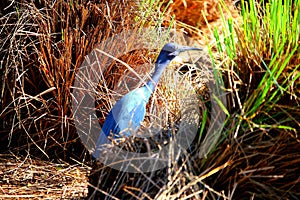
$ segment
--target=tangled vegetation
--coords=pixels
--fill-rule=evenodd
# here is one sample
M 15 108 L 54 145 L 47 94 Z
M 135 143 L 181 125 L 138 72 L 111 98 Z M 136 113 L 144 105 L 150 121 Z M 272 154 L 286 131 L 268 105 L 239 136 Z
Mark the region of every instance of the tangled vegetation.
M 300 156 L 300 143 L 298 134 L 300 130 L 300 101 L 299 97 L 300 67 L 300 2 L 290 0 L 284 1 L 241 1 L 235 5 L 232 1 L 198 1 L 178 0 L 168 1 L 144 0 L 139 2 L 131 1 L 63 1 L 42 1 L 15 1 L 3 3 L 0 10 L 0 79 L 1 83 L 0 100 L 0 145 L 1 163 L 16 162 L 10 166 L 1 164 L 0 175 L 4 177 L 13 176 L 11 170 L 23 170 L 18 174 L 24 178 L 6 178 L 5 182 L 0 180 L 0 197 L 11 197 L 38 198 L 41 194 L 30 192 L 34 181 L 42 183 L 50 190 L 53 182 L 42 181 L 44 173 L 56 174 L 56 180 L 67 180 L 65 184 L 89 187 L 88 193 L 80 187 L 81 197 L 105 199 L 277 199 L 298 199 L 300 195 L 300 180 L 299 176 Z M 217 76 L 223 78 L 219 83 L 226 96 L 226 106 L 216 97 L 207 98 L 197 93 L 207 106 L 207 110 L 201 107 L 203 113 L 199 129 L 199 136 L 190 149 L 164 169 L 152 172 L 132 174 L 118 171 L 94 162 L 86 148 L 82 143 L 75 129 L 72 106 L 72 89 L 77 71 L 88 54 L 102 41 L 125 30 L 138 30 L 145 27 L 176 29 L 194 39 L 196 45 L 206 49 L 209 62 Z M 221 135 L 204 158 L 200 151 L 202 145 L 212 145 L 203 143 L 203 139 L 210 123 L 214 123 L 209 110 L 209 101 L 215 98 L 226 117 L 220 131 Z M 158 49 L 132 52 L 117 59 L 132 65 L 139 63 L 152 63 Z M 101 91 L 95 108 L 99 110 L 99 123 L 103 123 L 110 104 L 110 94 Z M 113 62 L 105 76 L 106 81 L 113 86 L 126 69 Z M 66 187 L 55 185 L 53 198 L 62 198 L 63 192 L 54 192 Z M 7 184 L 18 185 L 22 182 L 25 189 L 10 191 Z M 162 84 L 160 88 L 161 96 L 173 95 Z M 60 173 L 63 168 L 72 174 L 72 178 L 64 179 L 64 173 Z M 26 170 L 31 166 L 36 172 L 25 178 Z M 194 81 L 195 87 L 200 88 L 199 82 Z M 42 170 L 39 166 L 49 166 Z M 73 198 L 70 194 L 64 198 Z M 156 99 L 158 104 L 163 100 Z M 24 191 L 32 195 L 26 196 Z M 76 170 L 80 171 L 76 177 Z

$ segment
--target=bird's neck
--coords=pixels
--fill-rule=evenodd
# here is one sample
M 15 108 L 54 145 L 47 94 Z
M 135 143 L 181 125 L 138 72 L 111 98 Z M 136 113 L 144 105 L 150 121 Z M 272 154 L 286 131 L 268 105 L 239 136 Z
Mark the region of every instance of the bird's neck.
M 169 63 L 160 63 L 162 64 L 156 63 L 155 66 L 155 70 L 150 80 L 147 81 L 146 86 L 147 87 L 152 91 L 150 92 L 153 92 L 160 79 L 161 76 L 164 70 Z

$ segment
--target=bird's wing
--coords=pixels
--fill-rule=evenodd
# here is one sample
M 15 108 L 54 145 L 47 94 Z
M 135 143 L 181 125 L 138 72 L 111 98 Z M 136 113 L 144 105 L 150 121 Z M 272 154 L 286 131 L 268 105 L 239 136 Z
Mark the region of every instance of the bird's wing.
M 111 131 L 116 134 L 125 130 L 129 128 L 131 129 L 135 129 L 139 127 L 141 122 L 144 120 L 145 112 L 146 112 L 145 107 L 150 95 L 148 94 L 149 90 L 145 90 L 143 86 L 130 92 L 124 96 L 117 102 L 109 113 L 104 123 L 102 128 L 105 134 L 109 135 Z M 129 133 L 123 133 L 129 136 Z
M 136 130 L 140 125 L 140 123 L 144 120 L 146 109 L 146 103 L 148 102 L 151 92 L 147 88 L 143 87 L 134 90 L 122 97 L 114 106 L 109 113 L 102 127 L 102 130 L 98 139 L 95 150 L 93 154 L 93 158 L 98 158 L 101 156 L 102 148 L 102 144 L 108 144 L 109 140 L 104 135 L 108 136 L 111 132 L 114 133 L 114 137 L 120 137 L 119 133 L 120 133 L 126 136 L 130 136 L 132 130 Z
M 102 124 L 102 128 L 103 134 L 104 132 L 107 137 L 110 133 L 111 130 L 114 133 L 118 133 L 120 130 L 119 126 L 117 125 L 115 117 L 112 113 L 111 111 L 110 111 L 107 116 L 103 125 Z

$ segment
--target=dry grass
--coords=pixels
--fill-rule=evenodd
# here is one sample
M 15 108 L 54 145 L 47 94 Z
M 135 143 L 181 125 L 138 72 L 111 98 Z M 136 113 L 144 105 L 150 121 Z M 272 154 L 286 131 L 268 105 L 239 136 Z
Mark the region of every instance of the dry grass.
M 203 46 L 208 44 L 212 45 L 215 43 L 215 39 L 213 29 L 216 28 L 219 33 L 222 33 L 222 28 L 224 23 L 222 17 L 223 14 L 225 20 L 231 17 L 235 18 L 237 20 L 240 16 L 238 11 L 235 7 L 233 1 L 229 0 L 226 0 L 223 2 L 219 0 L 201 1 L 194 1 L 176 0 L 171 4 L 167 8 L 165 20 L 164 24 L 168 25 L 172 22 L 171 16 L 175 16 L 175 20 L 174 24 L 178 30 L 182 30 L 196 39 L 198 39 L 198 42 Z M 220 12 L 221 9 L 223 12 L 221 16 Z M 224 4 L 227 7 L 224 10 Z
M 1 83 L 0 114 L 1 152 L 7 152 L 11 150 L 14 154 L 29 155 L 42 159 L 57 160 L 61 159 L 74 164 L 73 158 L 83 161 L 86 157 L 86 150 L 79 140 L 72 120 L 70 87 L 73 83 L 76 70 L 80 65 L 85 55 L 89 53 L 94 47 L 102 39 L 129 27 L 130 23 L 122 25 L 124 21 L 129 21 L 129 17 L 132 7 L 128 4 L 120 4 L 114 1 L 103 3 L 96 1 L 57 1 L 53 2 L 45 1 L 34 2 L 26 1 L 14 1 L 10 4 L 1 5 L 0 32 L 1 48 L 0 52 L 1 58 L 0 75 Z M 42 182 L 42 178 L 36 181 L 48 190 L 51 186 L 49 182 Z M 49 174 L 57 172 L 49 165 Z M 6 186 L 2 185 L 7 193 L 12 194 L 13 190 L 8 191 Z M 83 196 L 87 193 L 77 194 L 77 196 Z M 64 192 L 62 187 L 57 193 Z M 18 166 L 17 162 L 11 166 Z M 83 180 L 87 177 L 78 177 Z M 42 194 L 35 193 L 36 197 Z M 21 190 L 14 193 L 25 192 Z M 74 168 L 70 168 L 70 174 Z M 75 187 L 69 190 L 77 190 Z M 71 199 L 71 194 L 67 194 Z
M 0 155 L 0 174 L 1 178 L 0 185 L 0 198 L 3 199 L 11 198 L 26 199 L 70 199 L 84 197 L 88 196 L 88 183 L 89 167 L 81 167 L 77 165 L 61 164 L 56 164 L 49 162 L 42 161 L 38 159 L 33 159 L 29 157 L 24 158 L 16 157 L 9 155 Z
M 218 166 L 223 163 L 230 161 L 230 165 L 204 181 L 205 184 L 213 188 L 217 191 L 223 191 L 228 199 L 247 199 L 251 198 L 258 199 L 296 199 L 299 195 L 299 178 L 296 174 L 299 169 L 300 155 L 296 152 L 299 147 L 299 141 L 295 140 L 288 132 L 274 133 L 275 130 L 267 133 L 260 130 L 256 130 L 253 132 L 249 132 L 236 140 L 232 139 L 227 141 L 217 149 L 213 156 L 210 157 L 202 167 L 197 169 L 198 170 L 210 168 L 212 166 Z M 195 166 L 202 162 L 200 159 L 196 159 Z M 211 192 L 210 196 L 219 196 Z
M 15 147 L 21 151 L 26 150 L 47 157 L 66 156 L 67 151 L 75 147 L 81 149 L 80 154 L 76 155 L 80 157 L 84 156 L 83 146 L 79 142 L 75 142 L 77 137 L 72 123 L 71 102 L 71 87 L 74 81 L 76 69 L 80 66 L 85 55 L 89 53 L 98 42 L 112 34 L 124 29 L 129 25 L 119 26 L 124 21 L 129 21 L 128 17 L 130 12 L 119 5 L 115 1 L 109 4 L 83 1 L 72 4 L 64 1 L 56 1 L 53 5 L 46 1 L 38 3 L 15 3 L 6 9 L 1 21 L 1 36 L 2 44 L 1 53 L 2 57 L 1 64 L 3 71 L 1 78 L 3 83 L 1 93 L 1 130 L 5 136 L 1 137 L 4 143 L 9 142 L 11 148 Z

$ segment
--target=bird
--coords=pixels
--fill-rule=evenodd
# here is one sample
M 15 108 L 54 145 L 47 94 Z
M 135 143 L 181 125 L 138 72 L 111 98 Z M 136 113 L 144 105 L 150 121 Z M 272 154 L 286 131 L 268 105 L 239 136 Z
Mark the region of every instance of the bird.
M 182 46 L 175 43 L 166 43 L 163 47 L 158 56 L 155 63 L 155 68 L 154 72 L 149 80 L 141 87 L 135 89 L 126 94 L 118 101 L 117 101 L 108 114 L 102 126 L 102 129 L 97 141 L 95 150 L 92 156 L 97 159 L 101 153 L 101 145 L 109 143 L 108 136 L 112 135 L 114 139 L 115 138 L 130 137 L 134 132 L 138 130 L 141 124 L 145 117 L 146 111 L 146 105 L 155 89 L 165 69 L 175 57 L 177 57 L 181 52 L 195 50 L 200 51 L 203 49 L 199 48 L 186 46 Z

